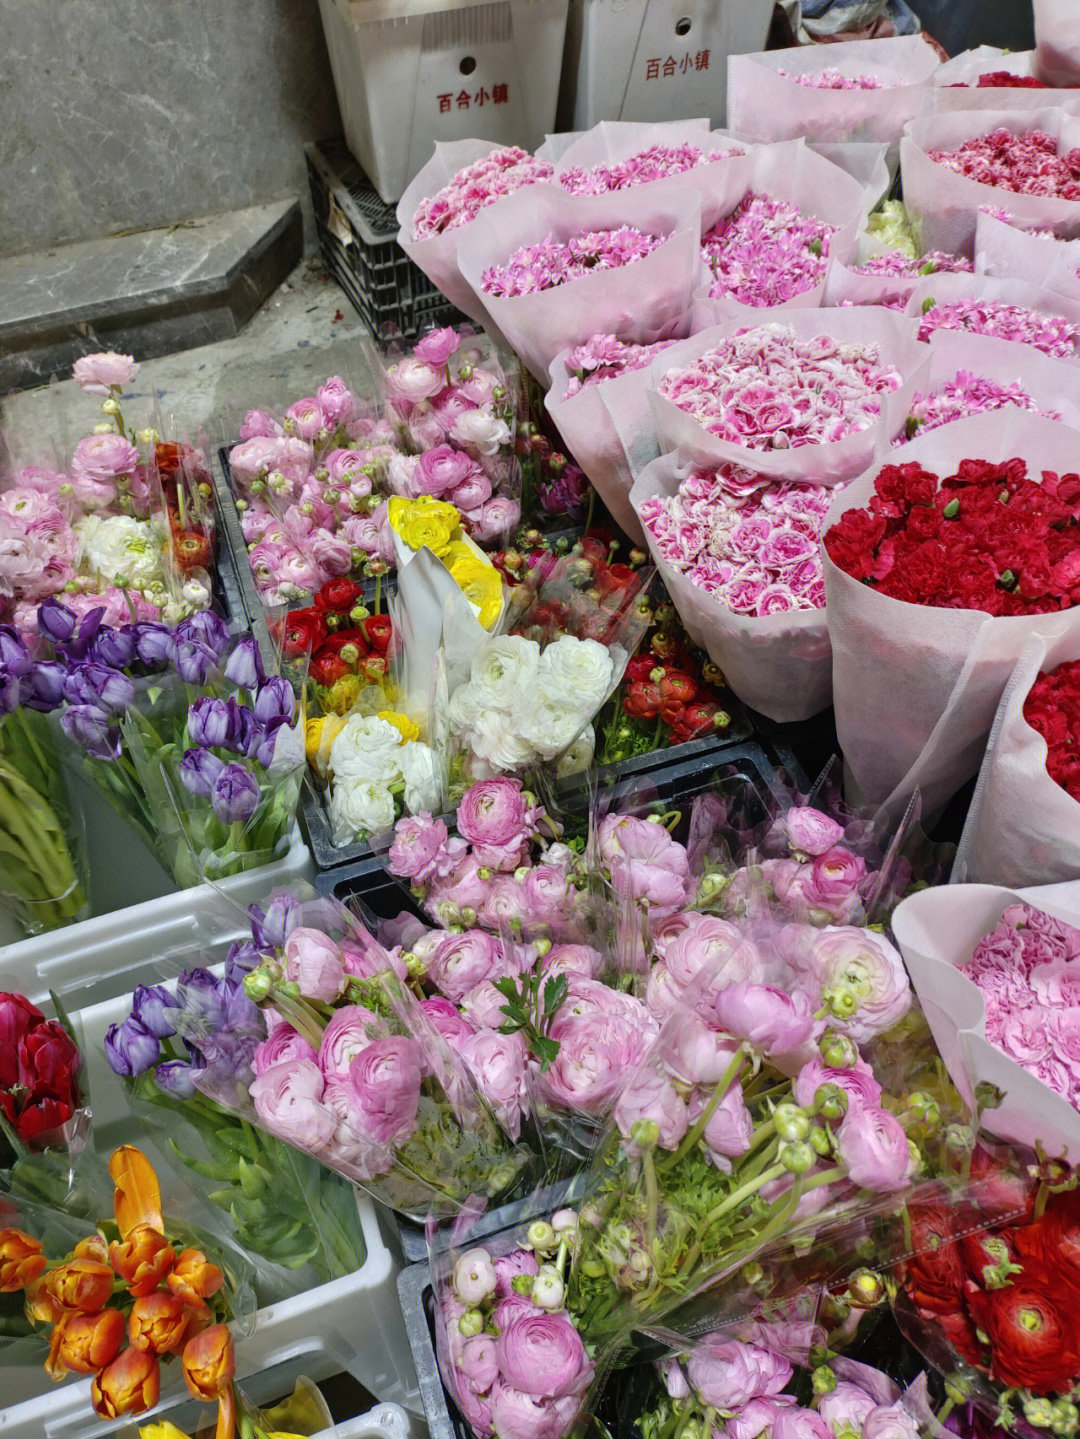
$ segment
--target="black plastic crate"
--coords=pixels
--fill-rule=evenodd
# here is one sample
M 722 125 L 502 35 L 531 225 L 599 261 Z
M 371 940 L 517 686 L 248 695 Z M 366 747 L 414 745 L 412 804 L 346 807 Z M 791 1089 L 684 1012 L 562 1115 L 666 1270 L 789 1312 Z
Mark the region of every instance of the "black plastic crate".
M 547 1217 L 561 1207 L 576 1205 L 582 1200 L 585 1190 L 586 1172 L 581 1172 L 572 1178 L 545 1185 L 520 1198 L 491 1208 L 470 1223 L 464 1243 L 471 1247 L 485 1238 L 536 1218 Z M 423 1226 L 398 1214 L 396 1219 L 402 1251 L 408 1264 L 428 1261 L 429 1251 Z M 437 1230 L 432 1243 L 434 1254 L 440 1254 L 450 1247 L 453 1237 L 452 1227 L 444 1224 Z
M 461 315 L 405 253 L 397 242 L 398 226 L 395 207 L 384 202 L 341 140 L 304 147 L 318 237 L 328 266 L 373 336 L 380 339 L 384 325 L 391 325 L 406 339 L 415 339 L 426 326 L 457 322 Z

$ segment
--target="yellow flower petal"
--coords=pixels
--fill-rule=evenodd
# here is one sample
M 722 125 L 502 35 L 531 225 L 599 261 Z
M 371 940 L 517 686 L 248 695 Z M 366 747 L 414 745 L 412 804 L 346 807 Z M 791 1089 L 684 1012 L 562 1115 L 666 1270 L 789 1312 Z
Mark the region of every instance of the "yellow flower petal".
M 387 516 L 392 528 L 413 551 L 425 546 L 440 556 L 460 533 L 460 516 L 455 506 L 430 496 L 422 496 L 413 500 L 393 495 L 388 501 Z
M 394 726 L 400 732 L 403 742 L 411 742 L 419 739 L 420 731 L 418 727 L 407 715 L 390 710 L 382 710 L 377 713 L 377 717 Z

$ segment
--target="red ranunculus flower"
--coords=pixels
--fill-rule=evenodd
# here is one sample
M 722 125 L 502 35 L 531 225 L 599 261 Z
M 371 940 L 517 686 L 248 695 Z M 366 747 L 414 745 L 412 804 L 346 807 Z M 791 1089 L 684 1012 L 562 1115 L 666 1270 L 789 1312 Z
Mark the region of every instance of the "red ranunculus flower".
M 665 701 L 673 701 L 683 705 L 691 703 L 698 696 L 698 685 L 691 674 L 672 668 L 668 668 L 659 682 L 660 694 Z
M 345 577 L 339 577 L 327 581 L 314 596 L 314 607 L 325 613 L 347 612 L 351 609 L 362 593 L 362 585 Z
M 632 592 L 640 586 L 639 574 L 628 565 L 617 563 L 598 567 L 595 578 L 595 584 L 601 595 Z
M 1061 1275 L 1071 1284 L 1080 1289 L 1080 1195 L 1074 1190 L 1051 1195 L 1040 1219 L 1010 1232 L 1016 1249 L 1025 1264 L 1031 1260 L 1053 1273 Z
M 352 667 L 338 655 L 331 651 L 320 651 L 311 661 L 309 673 L 316 684 L 329 688 L 339 679 L 353 672 Z
M 370 616 L 363 621 L 363 628 L 365 632 L 371 649 L 377 653 L 382 654 L 386 653 L 393 637 L 393 625 L 389 616 L 377 614 Z
M 625 675 L 628 682 L 643 681 L 649 681 L 653 671 L 660 663 L 652 654 L 639 654 L 630 659 L 626 667 Z
M 965 1276 L 958 1247 L 955 1241 L 952 1212 L 947 1202 L 909 1205 L 913 1255 L 904 1264 L 901 1271 L 905 1290 L 922 1313 L 947 1314 L 960 1309 L 963 1284 Z
M 324 616 L 314 608 L 293 611 L 286 617 L 283 640 L 283 652 L 288 657 L 293 658 L 305 652 L 317 649 L 326 638 L 328 631 Z
M 642 719 L 654 719 L 660 714 L 662 699 L 658 685 L 648 681 L 635 681 L 628 686 L 623 699 L 624 712 L 631 718 Z
M 365 657 L 369 650 L 368 638 L 364 628 L 354 627 L 349 629 L 337 631 L 327 636 L 319 646 L 317 656 L 335 655 L 340 657 L 343 651 L 351 647 L 357 651 L 357 659 Z M 347 663 L 349 657 L 345 656 Z
M 1049 1394 L 1070 1389 L 1080 1375 L 1080 1292 L 1064 1281 L 1059 1273 L 1053 1273 L 1028 1260 L 1022 1272 L 1007 1287 L 983 1291 L 973 1284 L 966 1289 L 967 1307 L 977 1327 L 988 1336 L 992 1354 L 990 1374 L 997 1383 L 1029 1389 L 1035 1394 Z

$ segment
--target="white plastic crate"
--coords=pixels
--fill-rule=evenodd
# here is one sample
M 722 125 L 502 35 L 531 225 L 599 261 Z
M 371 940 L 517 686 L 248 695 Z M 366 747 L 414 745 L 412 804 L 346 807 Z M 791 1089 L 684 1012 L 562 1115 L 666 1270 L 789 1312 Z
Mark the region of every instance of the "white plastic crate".
M 222 895 L 241 909 L 265 896 L 278 885 L 314 879 L 314 866 L 297 827 L 288 852 L 281 860 L 216 882 L 179 891 L 141 843 L 129 833 L 121 819 L 101 800 L 100 826 L 89 829 L 93 869 L 109 869 L 108 882 L 117 904 L 96 906 L 101 912 L 80 923 L 27 939 L 11 941 L 0 947 L 0 990 L 17 990 L 35 999 L 52 989 L 74 995 L 78 1005 L 120 994 L 124 982 L 117 977 L 148 956 L 185 944 L 196 945 L 214 937 L 231 908 Z
M 559 129 L 583 130 L 607 119 L 652 122 L 707 116 L 714 126 L 725 124 L 727 56 L 764 49 L 774 7 L 773 0 L 570 0 L 559 108 Z
M 435 141 L 472 137 L 535 149 L 554 127 L 568 0 L 499 0 L 481 5 L 460 0 L 320 0 L 320 8 L 348 146 L 384 200 L 394 204 L 431 154 Z

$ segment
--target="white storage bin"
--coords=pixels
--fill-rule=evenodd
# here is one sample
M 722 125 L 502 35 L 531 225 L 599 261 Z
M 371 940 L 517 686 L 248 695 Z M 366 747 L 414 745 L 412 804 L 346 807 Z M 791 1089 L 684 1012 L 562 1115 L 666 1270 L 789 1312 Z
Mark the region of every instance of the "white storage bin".
M 209 942 L 220 933 L 224 917 L 231 919 L 231 907 L 222 896 L 241 909 L 263 898 L 279 885 L 314 879 L 314 866 L 297 827 L 287 854 L 275 863 L 179 892 L 138 840 L 128 836 L 122 821 L 102 800 L 104 830 L 95 838 L 93 831 L 88 837 L 99 868 L 110 865 L 114 871 L 109 883 L 115 892 L 126 879 L 127 907 L 104 912 L 79 923 L 0 947 L 0 990 L 17 990 L 36 1000 L 52 989 L 71 995 L 76 1006 L 109 998 L 142 981 L 134 967 L 150 957 L 178 947 Z
M 559 109 L 559 129 L 582 130 L 605 120 L 662 121 L 707 116 L 713 125 L 725 124 L 727 58 L 729 54 L 760 50 L 764 47 L 773 11 L 773 0 L 570 0 Z
M 453 0 L 320 0 L 320 8 L 348 146 L 384 200 L 395 204 L 438 142 L 474 137 L 533 150 L 554 127 L 568 0 L 501 0 L 479 5 Z

